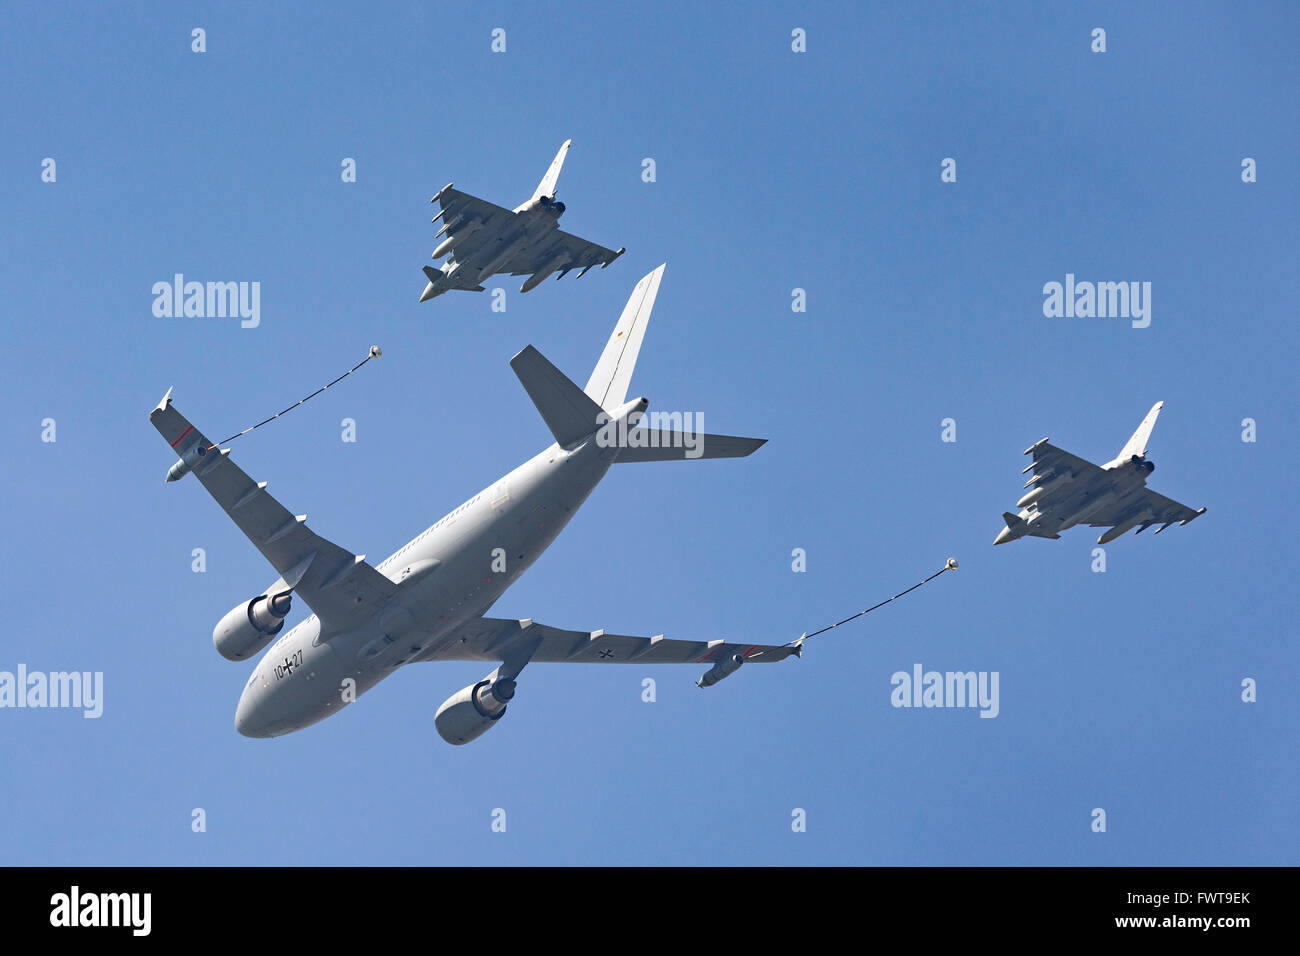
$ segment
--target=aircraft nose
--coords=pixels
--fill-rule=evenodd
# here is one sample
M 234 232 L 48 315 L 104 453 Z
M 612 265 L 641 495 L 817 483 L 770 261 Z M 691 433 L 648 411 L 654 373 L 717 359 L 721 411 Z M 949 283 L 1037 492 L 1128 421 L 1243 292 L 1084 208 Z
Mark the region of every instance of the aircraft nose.
M 254 687 L 248 687 L 242 695 L 236 709 L 235 722 L 236 730 L 243 736 L 254 738 L 263 738 L 271 735 L 267 731 L 267 722 L 264 715 Z

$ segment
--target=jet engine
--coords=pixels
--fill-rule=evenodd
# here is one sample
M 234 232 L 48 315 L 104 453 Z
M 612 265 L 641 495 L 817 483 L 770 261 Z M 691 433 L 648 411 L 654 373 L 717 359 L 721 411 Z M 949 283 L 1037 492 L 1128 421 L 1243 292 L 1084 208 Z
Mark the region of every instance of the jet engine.
M 1134 465 L 1145 469 L 1148 474 L 1154 472 L 1156 464 L 1134 454 L 1130 460 Z
M 537 204 L 548 213 L 557 219 L 562 216 L 566 209 L 565 203 L 544 195 L 537 198 Z
M 214 646 L 222 656 L 231 661 L 243 661 L 260 651 L 281 631 L 291 606 L 291 593 L 286 591 L 275 595 L 264 594 L 234 608 L 221 619 L 213 633 Z
M 490 677 L 466 687 L 446 700 L 437 711 L 434 724 L 440 736 L 451 745 L 463 745 L 479 737 L 489 729 L 504 715 L 507 704 L 515 694 L 516 684 L 514 680 L 506 678 L 494 681 Z

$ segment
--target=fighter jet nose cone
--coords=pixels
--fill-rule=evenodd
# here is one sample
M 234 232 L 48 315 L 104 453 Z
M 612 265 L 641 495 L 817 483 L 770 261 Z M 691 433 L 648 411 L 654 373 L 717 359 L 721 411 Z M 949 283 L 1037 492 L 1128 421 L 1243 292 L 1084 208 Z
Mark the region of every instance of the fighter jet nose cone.
M 433 283 L 427 283 L 427 284 L 419 300 L 421 303 L 430 299 L 433 297 Z
M 1009 528 L 1004 528 L 995 539 L 993 543 L 996 546 L 1005 543 L 1011 539 L 1011 532 Z

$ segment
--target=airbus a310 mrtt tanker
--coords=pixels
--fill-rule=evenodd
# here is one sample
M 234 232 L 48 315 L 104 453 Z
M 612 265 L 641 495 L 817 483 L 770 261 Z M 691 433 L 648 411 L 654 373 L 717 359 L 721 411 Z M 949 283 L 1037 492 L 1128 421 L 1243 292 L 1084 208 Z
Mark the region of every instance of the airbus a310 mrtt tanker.
M 556 440 L 550 446 L 437 521 L 377 567 L 311 531 L 304 515 L 294 516 L 229 458 L 229 449 L 217 449 L 171 405 L 170 390 L 149 417 L 180 458 L 168 474 L 169 481 L 191 471 L 281 576 L 257 596 L 234 607 L 214 628 L 216 650 L 233 662 L 250 659 L 281 633 L 294 593 L 315 613 L 277 639 L 256 664 L 238 704 L 234 723 L 241 734 L 256 737 L 283 735 L 321 721 L 407 663 L 473 660 L 499 664 L 489 675 L 446 699 L 434 718 L 438 732 L 450 744 L 465 744 L 496 724 L 516 692 L 516 678 L 527 663 L 712 663 L 699 684 L 708 687 L 748 662 L 775 662 L 800 652 L 801 647 L 710 641 L 689 641 L 559 629 L 531 621 L 484 617 L 488 609 L 555 539 L 613 463 L 747 456 L 765 440 L 684 433 L 637 424 L 649 400 L 625 397 L 664 266 L 638 282 L 584 390 L 579 388 L 530 345 L 510 363 Z M 627 429 L 621 445 L 606 439 Z
M 1156 466 L 1147 459 L 1147 443 L 1163 403 L 1157 401 L 1115 459 L 1100 467 L 1055 447 L 1045 437 L 1024 452 L 1034 456 L 1033 461 L 1023 472 L 1035 472 L 1024 487 L 1031 489 L 1019 500 L 1020 514 L 1004 513 L 1005 528 L 996 536 L 995 545 L 1026 536 L 1060 538 L 1060 532 L 1079 524 L 1110 528 L 1098 537 L 1097 544 L 1105 544 L 1135 527 L 1139 533 L 1155 523 L 1162 523 L 1157 534 L 1175 522 L 1185 525 L 1207 509 L 1194 510 L 1147 488 L 1145 482 Z
M 441 218 L 444 223 L 434 238 L 446 236 L 431 255 L 435 260 L 451 254 L 439 270 L 427 265 L 423 269 L 428 281 L 419 301 L 423 302 L 451 290 L 485 291 L 481 283 L 494 274 L 530 275 L 519 290 L 525 294 L 557 270 L 561 277 L 576 267 L 582 275 L 595 265 L 608 266 L 626 251 L 620 247 L 616 252 L 558 229 L 558 221 L 565 210 L 565 204 L 555 200 L 558 177 L 571 142 L 565 140 L 531 198 L 512 211 L 456 190 L 449 183 L 432 198 L 442 206 L 434 222 Z

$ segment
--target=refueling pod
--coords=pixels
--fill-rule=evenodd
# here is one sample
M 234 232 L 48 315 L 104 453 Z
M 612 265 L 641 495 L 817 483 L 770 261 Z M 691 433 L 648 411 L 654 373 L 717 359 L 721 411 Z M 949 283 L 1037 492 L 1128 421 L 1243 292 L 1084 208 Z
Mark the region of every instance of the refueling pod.
M 738 654 L 733 654 L 725 658 L 721 659 L 697 681 L 697 686 L 703 688 L 711 686 L 738 670 L 744 662 L 743 658 Z

